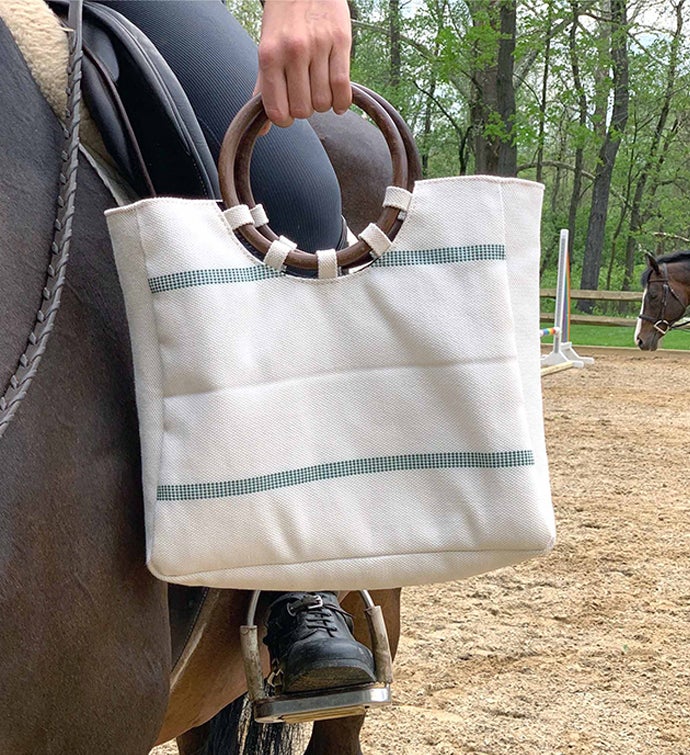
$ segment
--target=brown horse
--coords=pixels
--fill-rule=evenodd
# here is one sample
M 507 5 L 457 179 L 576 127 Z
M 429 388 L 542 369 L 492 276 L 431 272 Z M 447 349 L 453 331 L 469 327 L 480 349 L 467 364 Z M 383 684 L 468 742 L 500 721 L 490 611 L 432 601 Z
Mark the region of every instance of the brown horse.
M 145 568 L 138 437 L 127 323 L 102 212 L 114 201 L 89 162 L 81 160 L 69 270 L 54 331 L 36 379 L 0 443 L 0 608 L 0 694 L 4 703 L 0 724 L 0 751 L 3 755 L 121 753 L 145 755 L 154 743 L 178 736 L 184 755 L 204 748 L 221 727 L 206 723 L 244 691 L 245 685 L 239 654 L 239 626 L 244 620 L 248 593 L 170 587 L 154 579 Z M 3 273 L 0 277 L 0 379 L 4 388 L 13 373 L 31 332 L 44 287 L 54 218 L 62 134 L 58 120 L 41 93 L 6 25 L 0 20 L 0 113 L 0 245 Z M 361 717 L 315 724 L 308 753 L 357 753 Z M 394 648 L 398 637 L 399 590 L 374 594 L 384 608 Z M 388 158 L 369 154 L 366 161 L 385 160 L 378 183 L 357 187 L 356 197 L 382 197 Z M 354 114 L 348 144 L 357 148 L 365 123 Z M 347 189 L 344 202 L 354 225 L 366 223 L 348 201 Z M 362 615 L 356 601 L 351 603 L 361 635 Z M 233 752 L 227 738 L 214 752 Z
M 634 336 L 635 342 L 641 350 L 655 351 L 661 339 L 668 331 L 677 327 L 690 302 L 690 251 L 683 251 L 657 258 L 647 254 L 648 266 L 642 274 L 643 296 L 641 310 Z

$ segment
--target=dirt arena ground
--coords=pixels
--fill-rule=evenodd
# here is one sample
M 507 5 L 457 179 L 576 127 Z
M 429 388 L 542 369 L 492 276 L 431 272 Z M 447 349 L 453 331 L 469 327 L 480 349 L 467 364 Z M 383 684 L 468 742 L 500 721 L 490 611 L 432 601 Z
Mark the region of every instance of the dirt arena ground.
M 362 738 L 365 755 L 531 755 L 535 754 L 690 755 L 690 398 L 685 388 L 690 382 L 690 356 L 582 350 L 595 356 L 595 365 L 544 377 L 545 418 L 559 539 L 551 556 L 467 581 L 404 591 L 403 639 L 395 664 L 394 707 L 369 715 Z M 154 749 L 156 755 L 176 754 L 173 744 Z

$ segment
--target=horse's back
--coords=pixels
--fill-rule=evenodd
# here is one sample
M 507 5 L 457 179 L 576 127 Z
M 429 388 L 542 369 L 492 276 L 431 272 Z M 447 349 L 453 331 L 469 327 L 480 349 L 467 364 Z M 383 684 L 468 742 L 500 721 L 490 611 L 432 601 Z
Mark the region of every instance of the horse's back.
M 0 604 L 3 616 L 0 637 L 0 689 L 4 707 L 0 723 L 0 751 L 5 755 L 41 753 L 145 752 L 157 734 L 166 706 L 170 657 L 164 586 L 145 570 L 137 431 L 126 321 L 103 215 L 112 202 L 94 171 L 81 159 L 70 265 L 53 336 L 34 382 L 0 444 L 3 483 L 0 492 Z M 62 129 L 36 87 L 6 27 L 0 21 L 0 112 L 4 113 L 0 141 L 0 225 L 3 274 L 0 278 L 0 378 L 4 388 L 23 350 L 40 305 L 55 213 Z

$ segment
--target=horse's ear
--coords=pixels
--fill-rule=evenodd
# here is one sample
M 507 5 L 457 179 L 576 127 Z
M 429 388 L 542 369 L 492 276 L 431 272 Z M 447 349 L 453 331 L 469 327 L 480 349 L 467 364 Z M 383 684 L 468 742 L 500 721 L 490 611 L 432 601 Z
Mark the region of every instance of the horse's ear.
M 651 253 L 645 252 L 646 257 L 649 265 L 657 274 L 660 274 L 660 269 L 657 261 L 655 257 Z

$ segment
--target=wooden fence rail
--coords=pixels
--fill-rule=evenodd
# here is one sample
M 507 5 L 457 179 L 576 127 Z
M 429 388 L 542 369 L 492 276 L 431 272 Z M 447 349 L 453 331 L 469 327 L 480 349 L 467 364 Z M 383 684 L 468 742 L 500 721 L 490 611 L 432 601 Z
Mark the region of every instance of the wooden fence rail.
M 570 290 L 571 299 L 586 300 L 619 301 L 642 301 L 642 292 L 627 291 Z M 550 288 L 548 289 L 541 289 L 540 294 L 541 298 L 556 298 L 556 288 Z
M 611 301 L 625 302 L 641 302 L 643 292 L 578 290 L 570 290 L 571 300 Z M 571 312 L 570 319 L 571 324 L 580 324 L 635 327 L 636 318 L 626 317 L 613 317 L 575 313 Z M 540 298 L 556 298 L 556 288 L 549 288 L 540 290 Z M 553 313 L 542 313 L 540 315 L 542 322 L 553 322 Z

